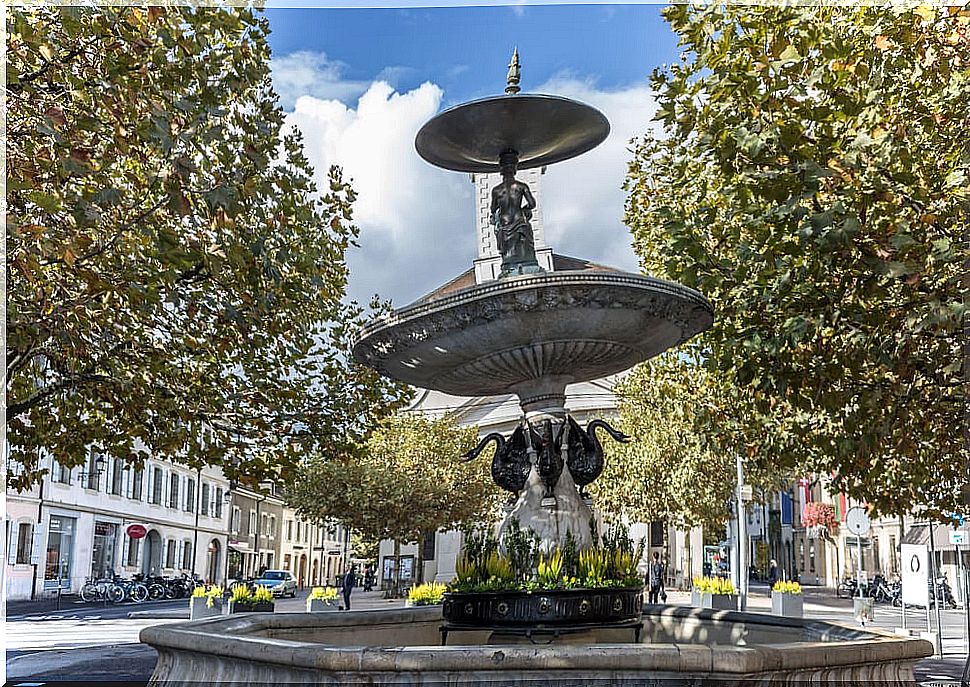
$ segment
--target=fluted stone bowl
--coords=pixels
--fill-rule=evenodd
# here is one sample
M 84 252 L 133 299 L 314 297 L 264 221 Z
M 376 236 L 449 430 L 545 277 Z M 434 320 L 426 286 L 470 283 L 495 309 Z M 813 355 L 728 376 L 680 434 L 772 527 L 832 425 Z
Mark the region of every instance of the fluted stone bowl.
M 548 396 L 562 396 L 565 385 L 604 377 L 629 368 L 687 340 L 713 324 L 713 307 L 703 295 L 682 285 L 645 276 L 611 271 L 580 270 L 542 273 L 494 281 L 457 291 L 437 299 L 406 306 L 364 328 L 354 348 L 354 357 L 384 375 L 409 384 L 460 396 L 518 394 L 524 406 Z
M 934 653 L 930 642 L 834 623 L 757 614 L 670 606 L 644 606 L 641 643 L 630 643 L 630 631 L 596 630 L 579 645 L 566 638 L 552 639 L 548 645 L 514 644 L 487 631 L 462 632 L 446 646 L 440 646 L 441 608 L 429 607 L 334 613 L 258 613 L 143 628 L 139 639 L 158 651 L 158 661 L 150 685 L 244 684 L 369 685 L 454 685 L 486 687 L 527 684 L 531 687 L 589 687 L 593 685 L 632 687 L 655 684 L 673 687 L 720 687 L 725 684 L 779 687 L 797 684 L 828 685 L 914 685 L 913 663 Z

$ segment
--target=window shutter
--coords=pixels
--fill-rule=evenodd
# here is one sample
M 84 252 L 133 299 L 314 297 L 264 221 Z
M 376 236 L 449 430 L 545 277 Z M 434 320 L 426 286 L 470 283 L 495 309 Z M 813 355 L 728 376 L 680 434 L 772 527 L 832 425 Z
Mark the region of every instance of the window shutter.
M 145 470 L 145 480 L 147 487 L 148 495 L 146 500 L 150 503 L 152 502 L 154 469 L 150 464 L 146 463 Z
M 17 545 L 19 534 L 19 523 L 10 521 L 8 519 L 8 530 L 7 563 L 10 565 L 14 565 L 16 561 Z
M 128 556 L 131 539 L 126 533 L 123 538 L 123 547 L 121 559 L 123 567 L 128 565 Z

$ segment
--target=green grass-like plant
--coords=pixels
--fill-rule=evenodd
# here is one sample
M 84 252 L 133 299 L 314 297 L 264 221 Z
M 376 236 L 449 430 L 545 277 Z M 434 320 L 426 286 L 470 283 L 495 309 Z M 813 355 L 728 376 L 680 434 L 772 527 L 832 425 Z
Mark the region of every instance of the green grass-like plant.
M 718 577 L 708 577 L 697 577 L 693 579 L 693 586 L 696 591 L 719 595 L 736 595 L 737 593 L 731 581 L 727 579 Z
M 515 581 L 515 573 L 510 560 L 497 552 L 493 552 L 488 555 L 485 568 L 488 580 L 493 580 L 505 583 L 509 583 Z
M 608 558 L 604 550 L 596 548 L 582 551 L 579 554 L 579 576 L 587 586 L 601 586 L 606 575 L 608 563 Z
M 434 582 L 413 586 L 408 593 L 408 600 L 414 605 L 436 605 L 442 603 L 444 594 L 447 589 L 446 585 Z
M 330 601 L 338 599 L 338 592 L 336 588 L 332 587 L 313 587 L 308 597 L 308 600 L 315 600 Z
M 798 595 L 802 593 L 802 587 L 797 581 L 783 581 L 779 580 L 772 588 L 772 591 L 789 594 Z
M 250 603 L 254 604 L 265 603 L 270 603 L 274 602 L 274 595 L 268 588 L 259 586 L 252 595 L 252 600 Z
M 561 552 L 558 550 L 547 559 L 541 553 L 537 567 L 537 578 L 541 588 L 550 589 L 555 588 L 561 580 L 563 567 L 563 557 Z

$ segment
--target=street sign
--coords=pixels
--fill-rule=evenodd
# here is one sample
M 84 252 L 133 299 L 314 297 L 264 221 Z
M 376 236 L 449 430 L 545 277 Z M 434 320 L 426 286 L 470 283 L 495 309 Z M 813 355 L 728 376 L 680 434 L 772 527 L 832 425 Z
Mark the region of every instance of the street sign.
M 928 607 L 929 599 L 929 565 L 928 550 L 925 545 L 913 544 L 904 544 L 900 545 L 901 563 L 902 602 L 907 605 Z
M 753 500 L 753 489 L 752 485 L 743 484 L 740 489 L 742 501 L 748 502 Z
M 951 530 L 949 533 L 950 544 L 956 546 L 965 546 L 967 543 L 967 534 L 965 531 L 955 530 Z
M 860 507 L 853 507 L 847 511 L 845 520 L 847 528 L 854 534 L 860 537 L 868 532 L 870 528 L 870 520 L 865 510 Z
M 131 539 L 139 539 L 145 537 L 147 533 L 147 529 L 144 525 L 138 524 L 132 524 L 127 527 L 126 531 L 128 535 Z

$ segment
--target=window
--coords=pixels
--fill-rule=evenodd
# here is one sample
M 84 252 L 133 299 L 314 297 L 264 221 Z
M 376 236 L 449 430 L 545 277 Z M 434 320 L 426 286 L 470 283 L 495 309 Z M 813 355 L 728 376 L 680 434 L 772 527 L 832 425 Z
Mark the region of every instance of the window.
M 257 525 L 257 516 L 256 511 L 252 510 L 250 511 L 249 524 L 247 534 L 255 534 Z
M 210 485 L 207 483 L 203 483 L 201 489 L 201 499 L 200 514 L 210 516 Z
M 114 495 L 122 495 L 122 490 L 123 472 L 125 465 L 123 460 L 117 458 L 112 461 L 111 483 L 110 486 L 110 493 Z
M 166 558 L 165 567 L 168 568 L 174 568 L 176 563 L 176 550 L 177 544 L 176 540 L 172 539 L 167 542 Z
M 297 541 L 302 541 L 303 535 L 303 525 L 302 521 L 297 521 Z
M 186 481 L 185 510 L 188 512 L 195 512 L 195 480 L 189 477 Z
M 155 467 L 153 470 L 153 480 L 151 498 L 150 502 L 154 504 L 160 505 L 162 501 L 163 485 L 163 470 L 159 467 Z
M 129 567 L 135 567 L 137 563 L 140 544 L 140 539 L 129 539 L 129 544 L 127 554 L 126 565 Z
M 46 581 L 54 581 L 55 586 L 70 586 L 72 563 L 73 541 L 76 519 L 51 515 L 50 519 L 46 553 L 45 576 L 45 588 L 52 588 Z
M 169 502 L 168 504 L 169 508 L 177 508 L 179 504 L 179 484 L 180 478 L 177 473 L 170 473 L 169 494 Z
M 142 497 L 144 471 L 143 469 L 133 470 L 132 473 L 130 495 L 131 499 L 140 501 Z
M 190 570 L 192 567 L 192 545 L 190 541 L 186 540 L 182 542 L 182 563 L 181 568 L 185 570 Z
M 269 529 L 268 533 L 270 537 L 275 537 L 277 533 L 276 519 L 276 515 L 271 515 L 269 519 Z
M 54 482 L 71 485 L 72 481 L 72 469 L 64 466 L 62 464 L 55 460 L 52 467 L 51 480 Z
M 230 527 L 231 532 L 234 534 L 238 534 L 240 529 L 241 512 L 239 508 L 234 506 L 232 509 Z
M 28 522 L 21 522 L 18 526 L 18 533 L 15 562 L 18 564 L 30 564 L 30 560 L 32 551 L 33 527 L 32 523 Z
M 429 531 L 425 533 L 422 548 L 422 556 L 425 561 L 430 561 L 435 559 L 436 547 L 436 531 Z
M 101 471 L 98 469 L 97 460 L 101 455 L 94 447 L 90 447 L 87 471 L 87 478 L 85 488 L 95 490 L 100 490 L 100 483 Z
M 288 519 L 285 522 L 286 533 L 285 536 L 287 541 L 292 541 L 292 527 L 293 521 Z
M 264 535 L 268 535 L 268 518 L 267 514 L 263 513 L 260 517 L 260 533 Z
M 223 509 L 224 495 L 223 491 L 221 487 L 216 487 L 215 492 L 215 517 L 221 519 L 223 515 Z
M 91 569 L 91 576 L 96 579 L 101 579 L 111 575 L 115 570 L 115 558 L 117 537 L 120 527 L 115 523 L 95 521 L 94 534 L 91 555 L 92 562 Z

